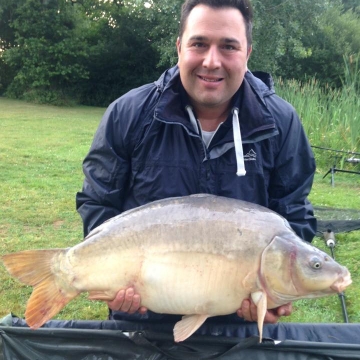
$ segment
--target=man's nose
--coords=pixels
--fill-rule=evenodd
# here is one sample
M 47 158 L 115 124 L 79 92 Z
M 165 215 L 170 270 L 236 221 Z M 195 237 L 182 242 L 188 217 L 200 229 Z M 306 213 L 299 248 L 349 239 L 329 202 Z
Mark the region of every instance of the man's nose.
M 205 68 L 212 69 L 219 68 L 221 64 L 220 57 L 219 49 L 215 46 L 210 46 L 208 50 L 205 55 L 204 62 L 203 60 L 203 65 Z

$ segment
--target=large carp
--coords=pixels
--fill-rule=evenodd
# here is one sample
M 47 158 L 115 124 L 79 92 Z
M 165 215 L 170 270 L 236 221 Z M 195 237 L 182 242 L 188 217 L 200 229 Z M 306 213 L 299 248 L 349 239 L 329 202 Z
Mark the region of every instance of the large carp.
M 141 304 L 154 312 L 187 315 L 173 327 L 175 342 L 184 340 L 197 330 L 208 317 L 233 313 L 239 308 L 243 299 L 251 297 L 258 306 L 258 324 L 261 340 L 264 317 L 267 309 L 277 307 L 297 299 L 320 297 L 344 290 L 351 283 L 350 272 L 326 254 L 297 237 L 285 219 L 274 212 L 255 204 L 218 196 L 200 194 L 162 200 L 133 209 L 111 219 L 92 231 L 83 242 L 66 249 L 32 250 L 5 255 L 2 259 L 10 274 L 34 288 L 26 309 L 25 318 L 31 328 L 38 328 L 57 313 L 70 301 L 82 292 L 88 292 L 91 299 L 112 300 L 121 288 L 134 287 L 141 296 Z

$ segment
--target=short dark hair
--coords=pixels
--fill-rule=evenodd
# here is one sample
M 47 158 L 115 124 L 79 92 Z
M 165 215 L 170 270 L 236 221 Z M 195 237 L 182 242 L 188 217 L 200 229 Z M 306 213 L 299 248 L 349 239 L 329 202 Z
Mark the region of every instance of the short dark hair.
M 249 49 L 252 43 L 252 30 L 253 12 L 251 4 L 249 0 L 186 0 L 182 6 L 179 31 L 179 35 L 180 41 L 185 29 L 187 20 L 190 13 L 194 7 L 201 4 L 213 8 L 235 8 L 239 10 L 244 17 L 246 32 L 247 43 Z

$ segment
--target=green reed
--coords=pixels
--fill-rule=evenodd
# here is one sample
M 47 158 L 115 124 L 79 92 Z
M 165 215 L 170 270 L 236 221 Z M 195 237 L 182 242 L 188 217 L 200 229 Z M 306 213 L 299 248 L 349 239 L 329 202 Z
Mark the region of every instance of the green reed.
M 359 85 L 360 81 L 359 70 L 359 58 L 358 56 L 351 72 L 350 67 L 345 67 L 345 72 L 342 89 L 335 89 L 328 87 L 322 87 L 316 79 L 312 78 L 305 82 L 301 82 L 294 80 L 286 80 L 278 79 L 276 85 L 276 90 L 278 94 L 294 106 L 302 121 L 306 133 L 312 146 L 324 147 L 339 150 L 351 152 L 360 152 L 360 102 Z M 324 159 L 317 159 L 319 166 L 324 165 Z
M 360 146 L 360 98 L 357 94 L 354 88 L 346 87 L 339 89 L 321 88 L 314 78 L 305 83 L 301 83 L 295 80 L 284 81 L 280 79 L 277 84 L 277 93 L 294 106 L 302 121 L 303 125 L 311 144 L 317 146 L 321 146 L 348 151 L 356 151 Z

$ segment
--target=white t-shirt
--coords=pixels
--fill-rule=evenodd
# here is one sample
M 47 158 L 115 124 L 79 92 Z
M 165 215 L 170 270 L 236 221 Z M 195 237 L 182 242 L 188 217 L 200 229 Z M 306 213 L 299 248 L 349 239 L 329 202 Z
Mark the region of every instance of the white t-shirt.
M 210 142 L 214 134 L 215 134 L 216 130 L 214 131 L 210 131 L 210 132 L 202 130 L 202 137 L 204 142 L 207 148 L 208 147 L 209 147 Z

